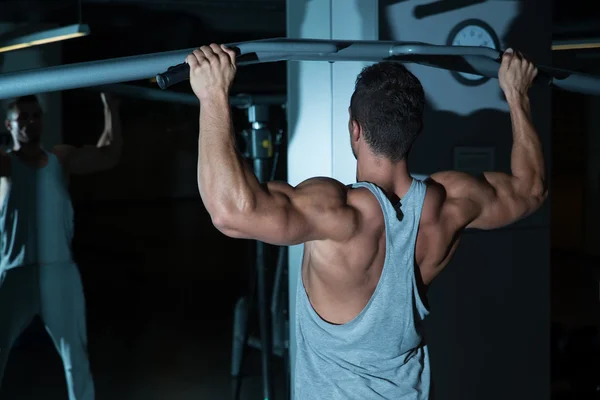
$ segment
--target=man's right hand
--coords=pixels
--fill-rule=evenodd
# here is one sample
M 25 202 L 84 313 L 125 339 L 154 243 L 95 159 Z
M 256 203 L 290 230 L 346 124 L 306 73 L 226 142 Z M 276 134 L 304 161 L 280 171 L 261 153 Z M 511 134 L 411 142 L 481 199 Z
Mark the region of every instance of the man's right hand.
M 522 96 L 526 95 L 534 80 L 537 75 L 538 71 L 534 64 L 528 60 L 520 53 L 516 52 L 509 48 L 504 53 L 502 57 L 502 63 L 499 72 L 499 84 L 508 99 L 517 96 Z

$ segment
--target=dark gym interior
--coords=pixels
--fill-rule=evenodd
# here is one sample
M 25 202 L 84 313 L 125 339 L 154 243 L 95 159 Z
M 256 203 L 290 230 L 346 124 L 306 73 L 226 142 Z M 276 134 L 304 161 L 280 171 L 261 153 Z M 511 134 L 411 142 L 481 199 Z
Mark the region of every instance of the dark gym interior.
M 238 381 L 231 376 L 234 309 L 239 298 L 247 296 L 255 278 L 255 242 L 228 238 L 215 229 L 195 186 L 199 110 L 193 103 L 154 97 L 157 83 L 146 79 L 113 87 L 119 103 L 123 135 L 123 153 L 118 166 L 109 171 L 72 179 L 70 187 L 75 213 L 74 254 L 82 276 L 86 302 L 90 361 L 98 400 L 230 399 Z M 550 306 L 548 379 L 553 399 L 600 399 L 600 185 L 600 97 L 552 89 L 551 114 L 550 191 Z M 40 46 L 42 56 L 66 64 L 190 48 L 210 43 L 230 43 L 286 36 L 286 0 L 0 0 L 0 25 L 19 27 L 70 24 L 81 20 L 91 28 L 89 36 Z M 35 321 L 13 347 L 0 391 L 1 400 L 68 399 L 62 363 L 40 321 Z M 62 142 L 78 146 L 97 142 L 103 124 L 100 88 L 90 87 L 61 92 L 60 133 Z M 552 7 L 552 43 L 600 40 L 600 13 L 593 10 L 594 2 L 555 0 L 538 3 L 537 7 Z M 233 94 L 288 97 L 286 62 L 244 66 L 232 88 Z M 553 66 L 600 75 L 600 46 L 551 52 Z M 269 128 L 281 138 L 273 174 L 277 179 L 287 180 L 286 138 L 287 128 L 285 101 L 269 107 Z M 259 350 L 251 347 L 243 367 L 242 399 L 263 399 Z M 288 367 L 286 354 L 273 356 L 274 399 L 287 399 Z M 269 287 L 273 287 L 279 248 L 267 247 Z M 236 133 L 249 128 L 248 109 L 234 107 Z M 10 71 L 39 67 L 24 58 L 20 65 L 11 60 Z M 0 74 L 8 70 L 7 56 L 19 51 L 0 53 Z M 170 87 L 173 92 L 192 96 L 188 83 Z M 250 331 L 257 335 L 256 318 L 251 318 Z M 526 32 L 526 20 L 519 34 Z M 287 300 L 286 288 L 280 295 Z M 3 125 L 0 132 L 7 138 Z

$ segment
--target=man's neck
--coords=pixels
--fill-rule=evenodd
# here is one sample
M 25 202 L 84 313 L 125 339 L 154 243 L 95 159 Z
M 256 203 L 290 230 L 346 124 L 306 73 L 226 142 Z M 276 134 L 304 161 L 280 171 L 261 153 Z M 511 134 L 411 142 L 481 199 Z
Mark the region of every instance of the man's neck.
M 412 183 L 413 179 L 408 170 L 406 159 L 393 163 L 389 160 L 370 155 L 366 159 L 362 159 L 358 162 L 357 169 L 357 180 L 374 183 L 387 193 L 391 195 L 392 193 L 401 198 L 407 193 Z

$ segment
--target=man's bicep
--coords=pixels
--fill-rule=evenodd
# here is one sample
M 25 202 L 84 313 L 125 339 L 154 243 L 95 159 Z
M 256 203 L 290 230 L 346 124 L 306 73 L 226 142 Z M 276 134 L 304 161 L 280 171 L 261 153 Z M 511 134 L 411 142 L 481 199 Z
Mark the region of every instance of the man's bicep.
M 487 230 L 500 228 L 513 223 L 523 218 L 535 210 L 535 204 L 527 197 L 520 194 L 514 177 L 505 173 L 495 172 L 487 172 L 477 177 L 462 172 L 450 171 L 432 175 L 433 180 L 443 185 L 446 191 L 446 202 L 454 207 L 453 215 L 458 219 L 457 224 L 466 228 L 482 229 Z
M 221 226 L 216 226 L 226 235 L 239 238 L 254 239 L 277 245 L 294 245 L 316 240 L 331 240 L 342 241 L 352 234 L 355 221 L 353 210 L 347 205 L 345 190 L 334 182 L 320 178 L 306 181 L 296 187 L 282 182 L 273 182 L 263 185 L 263 191 L 256 197 L 256 205 L 253 210 L 241 215 L 228 217 Z

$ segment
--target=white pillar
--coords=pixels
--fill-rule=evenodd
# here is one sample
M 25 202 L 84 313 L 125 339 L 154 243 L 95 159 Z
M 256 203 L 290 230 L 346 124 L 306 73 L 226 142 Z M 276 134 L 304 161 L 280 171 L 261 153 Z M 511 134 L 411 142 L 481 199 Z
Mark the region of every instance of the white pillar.
M 356 163 L 351 151 L 348 127 L 348 110 L 356 76 L 367 63 L 357 62 L 330 63 L 312 61 L 288 63 L 288 113 L 289 135 L 288 162 L 288 180 L 291 185 L 296 185 L 306 179 L 317 176 L 326 176 L 335 178 L 346 184 L 355 183 Z M 378 0 L 373 0 L 287 0 L 287 35 L 291 38 L 378 40 Z M 303 245 L 290 247 L 289 252 L 290 325 L 291 370 L 293 383 L 295 356 L 295 298 L 302 257 Z

